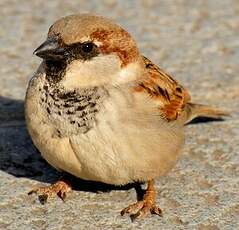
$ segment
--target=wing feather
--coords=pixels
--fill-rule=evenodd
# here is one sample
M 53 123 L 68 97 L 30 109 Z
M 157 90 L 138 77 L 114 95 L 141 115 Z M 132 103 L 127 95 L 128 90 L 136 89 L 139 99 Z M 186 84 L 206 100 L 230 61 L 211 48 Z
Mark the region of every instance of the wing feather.
M 180 115 L 183 110 L 184 106 L 190 101 L 190 96 L 186 89 L 185 89 L 175 80 L 172 77 L 150 61 L 150 60 L 145 57 L 142 58 L 144 62 L 146 70 L 146 77 L 143 77 L 137 84 L 135 88 L 134 88 L 136 92 L 144 92 L 151 96 L 154 101 L 158 104 L 160 111 L 163 117 L 169 121 L 175 120 Z

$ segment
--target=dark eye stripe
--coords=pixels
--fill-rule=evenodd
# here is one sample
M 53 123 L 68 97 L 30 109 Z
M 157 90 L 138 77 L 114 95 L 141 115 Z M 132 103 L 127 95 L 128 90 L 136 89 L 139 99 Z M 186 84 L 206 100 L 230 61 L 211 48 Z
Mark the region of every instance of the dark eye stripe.
M 68 61 L 72 61 L 78 59 L 88 60 L 98 55 L 99 53 L 99 48 L 92 42 L 85 42 L 83 43 L 78 43 L 72 44 L 66 47 L 66 56 Z

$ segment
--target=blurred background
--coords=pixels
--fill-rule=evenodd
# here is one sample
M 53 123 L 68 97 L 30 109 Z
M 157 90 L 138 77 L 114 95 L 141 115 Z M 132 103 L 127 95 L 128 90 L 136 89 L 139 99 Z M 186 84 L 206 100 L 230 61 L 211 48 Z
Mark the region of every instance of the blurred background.
M 76 1 L 53 0 L 49 1 L 35 0 L 0 0 L 0 190 L 0 229 L 85 229 L 88 225 L 93 229 L 205 229 L 239 229 L 238 215 L 239 211 L 239 153 L 239 75 L 239 0 L 233 0 L 133 0 L 80 0 Z M 108 193 L 97 194 L 90 192 L 75 191 L 64 204 L 57 200 L 44 206 L 40 205 L 34 198 L 26 195 L 29 190 L 41 182 L 52 182 L 60 175 L 44 162 L 32 145 L 25 126 L 23 108 L 23 102 L 28 81 L 40 63 L 40 59 L 32 55 L 33 50 L 45 40 L 48 29 L 54 21 L 65 15 L 87 12 L 110 17 L 129 31 L 136 40 L 142 53 L 168 72 L 190 91 L 194 101 L 224 108 L 232 113 L 232 117 L 223 122 L 213 122 L 187 126 L 187 140 L 183 155 L 177 166 L 168 176 L 157 181 L 159 194 L 158 201 L 164 212 L 164 218 L 152 217 L 131 225 L 129 218 L 119 217 L 119 211 L 135 199 L 135 193 L 132 189 L 124 191 L 114 190 Z

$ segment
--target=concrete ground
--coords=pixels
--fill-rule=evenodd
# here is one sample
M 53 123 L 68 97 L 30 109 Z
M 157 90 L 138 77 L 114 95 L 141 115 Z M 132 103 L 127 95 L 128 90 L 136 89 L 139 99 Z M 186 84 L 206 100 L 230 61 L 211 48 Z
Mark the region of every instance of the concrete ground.
M 0 229 L 18 230 L 39 229 L 158 229 L 239 229 L 239 81 L 239 0 L 200 0 L 118 1 L 114 0 L 96 1 L 80 1 L 0 0 L 0 144 Z M 163 211 L 163 217 L 154 216 L 132 223 L 128 217 L 121 217 L 118 211 L 135 201 L 136 197 L 134 189 L 124 188 L 112 188 L 85 182 L 78 182 L 78 188 L 69 195 L 66 202 L 56 199 L 42 206 L 35 196 L 27 196 L 27 192 L 37 185 L 55 181 L 60 175 L 43 160 L 33 146 L 26 130 L 23 111 L 23 103 L 27 82 L 40 63 L 40 59 L 32 55 L 33 50 L 45 39 L 48 28 L 59 17 L 78 12 L 94 12 L 114 19 L 130 31 L 136 39 L 142 52 L 170 73 L 179 81 L 189 89 L 194 101 L 213 105 L 227 109 L 233 115 L 222 122 L 212 122 L 193 124 L 186 127 L 187 139 L 182 158 L 174 169 L 165 177 L 157 180 L 157 189 L 159 193 L 157 201 Z

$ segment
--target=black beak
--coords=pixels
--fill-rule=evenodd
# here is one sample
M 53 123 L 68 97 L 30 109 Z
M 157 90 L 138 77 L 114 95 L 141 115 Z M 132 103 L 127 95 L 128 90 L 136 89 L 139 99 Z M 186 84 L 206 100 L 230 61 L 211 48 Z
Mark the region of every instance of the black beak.
M 51 37 L 49 38 L 35 50 L 33 54 L 34 54 L 43 59 L 50 60 L 59 60 L 64 59 L 65 49 L 62 47 L 60 45 L 57 37 Z

